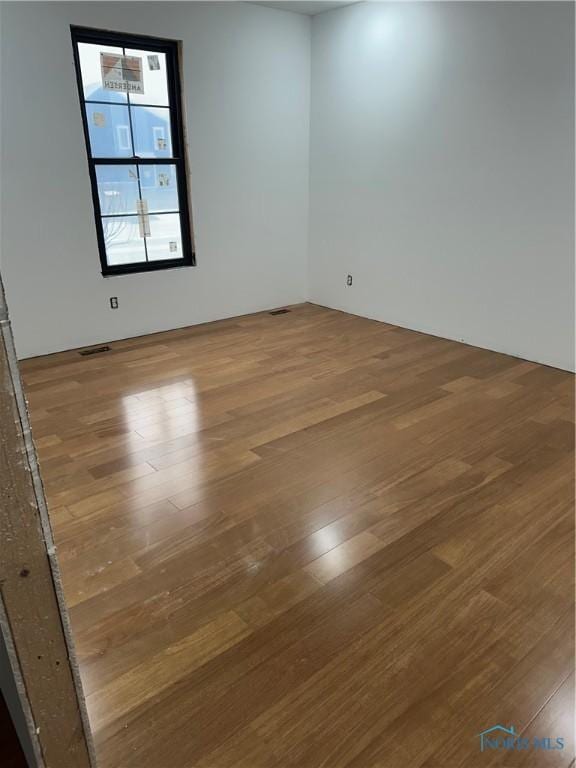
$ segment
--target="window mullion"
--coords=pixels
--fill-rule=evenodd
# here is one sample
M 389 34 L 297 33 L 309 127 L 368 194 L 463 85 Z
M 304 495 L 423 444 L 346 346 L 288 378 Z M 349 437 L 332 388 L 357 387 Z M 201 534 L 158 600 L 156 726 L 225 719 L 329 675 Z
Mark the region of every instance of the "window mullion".
M 126 94 L 127 100 L 128 118 L 132 148 L 133 160 L 136 159 L 134 135 L 131 107 L 130 94 L 128 90 Z M 137 162 L 135 162 L 138 188 L 138 193 L 140 201 L 142 201 L 142 190 L 139 167 Z M 142 236 L 144 243 L 145 262 L 149 263 L 146 236 L 144 233 Z M 122 46 L 122 51 L 124 58 L 126 55 L 126 47 Z M 138 213 L 139 217 L 143 215 L 142 213 Z
M 136 163 L 143 165 L 171 165 L 178 164 L 183 162 L 183 158 L 179 157 L 160 158 L 152 157 L 142 157 L 135 156 L 131 157 L 108 157 L 90 157 L 90 162 L 96 165 L 132 165 Z

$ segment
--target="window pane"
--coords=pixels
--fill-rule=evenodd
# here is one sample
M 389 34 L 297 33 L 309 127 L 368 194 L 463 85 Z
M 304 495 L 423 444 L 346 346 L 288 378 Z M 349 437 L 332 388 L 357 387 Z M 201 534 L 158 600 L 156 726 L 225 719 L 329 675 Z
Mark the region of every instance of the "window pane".
M 172 148 L 170 124 L 170 114 L 168 109 L 140 107 L 130 107 L 134 134 L 135 154 L 139 157 L 158 157 L 167 158 L 172 157 Z
M 82 80 L 84 98 L 87 100 L 92 100 L 121 103 L 127 103 L 127 98 L 125 93 L 106 89 L 103 88 L 100 55 L 101 52 L 112 53 L 122 55 L 122 48 L 103 45 L 83 43 L 78 43 L 78 48 Z
M 147 200 L 149 212 L 172 211 L 178 211 L 179 207 L 177 183 L 176 165 L 139 165 L 139 172 L 142 198 Z
M 142 50 L 126 49 L 126 55 L 138 57 L 142 59 L 142 67 L 144 90 L 143 94 L 130 93 L 130 103 L 135 104 L 148 104 L 169 107 L 169 102 L 167 82 L 166 54 L 147 50 Z
M 146 242 L 149 261 L 156 261 L 168 259 L 178 259 L 183 257 L 180 227 L 179 214 L 162 214 L 158 215 L 150 215 L 149 219 L 150 227 L 150 235 L 146 237 Z
M 104 215 L 136 213 L 136 201 L 139 197 L 137 170 L 136 165 L 97 165 L 96 172 L 101 212 Z
M 123 217 L 102 218 L 107 263 L 111 266 L 146 261 L 144 239 L 140 233 L 139 216 L 127 216 Z
M 133 153 L 130 130 L 128 107 L 120 105 L 96 104 L 86 103 L 86 110 L 92 157 L 132 157 Z

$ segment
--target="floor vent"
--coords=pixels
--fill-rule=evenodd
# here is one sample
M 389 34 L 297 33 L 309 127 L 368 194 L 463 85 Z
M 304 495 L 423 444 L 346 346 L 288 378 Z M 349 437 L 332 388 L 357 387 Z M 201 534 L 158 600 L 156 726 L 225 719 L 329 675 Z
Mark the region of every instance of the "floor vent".
M 82 350 L 78 353 L 82 356 L 87 356 L 91 355 L 105 352 L 110 351 L 110 347 L 106 345 L 102 346 L 88 349 Z
M 274 310 L 269 312 L 269 314 L 274 316 L 276 315 L 280 315 L 285 314 L 290 312 L 290 310 L 285 308 L 281 309 Z

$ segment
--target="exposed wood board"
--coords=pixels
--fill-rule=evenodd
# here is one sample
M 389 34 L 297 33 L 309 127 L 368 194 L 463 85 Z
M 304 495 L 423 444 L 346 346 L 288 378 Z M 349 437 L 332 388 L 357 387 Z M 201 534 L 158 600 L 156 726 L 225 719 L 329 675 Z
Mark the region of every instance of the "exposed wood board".
M 0 585 L 2 630 L 27 719 L 38 762 L 48 768 L 86 768 L 92 764 L 89 732 L 79 677 L 75 668 L 74 652 L 61 590 L 50 525 L 15 354 L 2 283 L 0 277 L 0 427 L 0 540 L 2 544 L 0 563 Z

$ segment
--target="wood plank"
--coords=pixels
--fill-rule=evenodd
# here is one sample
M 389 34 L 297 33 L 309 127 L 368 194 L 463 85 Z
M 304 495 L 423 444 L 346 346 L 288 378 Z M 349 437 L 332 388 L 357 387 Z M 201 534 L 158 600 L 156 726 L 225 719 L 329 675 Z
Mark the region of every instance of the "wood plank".
M 480 763 L 476 735 L 488 722 L 511 722 L 524 731 L 562 730 L 561 713 L 574 710 L 567 685 L 573 664 L 574 472 L 574 377 L 567 372 L 308 304 L 277 317 L 262 313 L 110 344 L 112 351 L 98 361 L 69 352 L 24 362 L 39 453 L 44 472 L 78 651 L 102 768 L 239 768 L 463 768 Z M 507 768 L 531 768 L 538 756 L 517 754 Z M 559 765 L 566 768 L 574 757 L 565 752 Z

